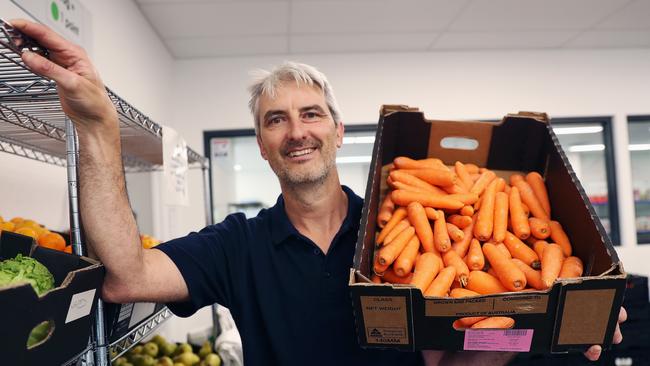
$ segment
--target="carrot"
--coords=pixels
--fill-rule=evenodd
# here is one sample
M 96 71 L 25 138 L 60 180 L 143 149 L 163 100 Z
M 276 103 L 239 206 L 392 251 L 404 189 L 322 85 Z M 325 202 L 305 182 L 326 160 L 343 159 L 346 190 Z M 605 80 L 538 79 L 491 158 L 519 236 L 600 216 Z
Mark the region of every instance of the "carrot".
M 505 233 L 507 229 L 508 223 L 508 218 L 509 198 L 507 194 L 503 192 L 497 192 L 495 197 L 494 216 L 494 222 L 493 237 L 494 241 L 498 242 L 502 242 L 505 238 Z
M 417 235 L 413 235 L 397 258 L 393 263 L 393 267 L 394 271 L 398 276 L 403 277 L 407 275 L 411 272 L 415 262 L 416 257 L 418 253 L 420 246 L 420 241 Z
M 534 269 L 522 261 L 516 258 L 513 258 L 512 261 L 526 276 L 527 284 L 537 290 L 542 290 L 546 288 L 542 280 L 540 271 Z
M 481 207 L 478 212 L 477 221 L 474 227 L 474 236 L 481 241 L 487 241 L 492 235 L 494 224 L 494 212 L 497 180 L 493 180 L 485 190 L 482 199 Z
M 489 317 L 485 319 L 477 322 L 470 327 L 473 329 L 509 329 L 514 327 L 515 321 L 512 317 Z
M 482 196 L 480 196 L 478 201 L 475 204 L 474 202 L 473 208 L 475 212 L 479 210 L 482 202 Z
M 451 242 L 448 233 L 445 218 L 443 213 L 439 211 L 438 214 L 438 219 L 434 221 L 434 246 L 438 252 L 443 253 L 448 251 L 451 247 Z
M 387 194 L 379 208 L 377 218 L 377 223 L 380 228 L 386 227 L 385 226 L 392 216 L 395 209 L 395 206 L 390 197 L 390 194 Z
M 512 174 L 510 177 L 509 181 L 511 186 L 515 186 L 515 183 L 518 182 L 523 181 L 524 179 L 523 175 L 519 174 Z
M 524 289 L 527 285 L 525 274 L 507 257 L 492 243 L 485 243 L 483 246 L 483 253 L 488 260 L 492 268 L 493 268 L 502 284 L 510 291 L 516 291 Z
M 498 192 L 502 192 L 504 191 L 506 186 L 506 182 L 503 178 L 499 177 L 497 178 L 496 179 L 497 183 L 496 184 L 496 191 Z
M 439 263 L 436 257 L 433 253 L 422 253 L 416 262 L 413 276 L 410 283 L 420 289 L 424 293 L 438 273 L 441 268 L 439 267 Z
M 476 239 L 472 239 L 469 248 L 466 260 L 467 265 L 470 270 L 482 270 L 485 266 L 485 261 L 480 242 Z
M 422 244 L 425 251 L 431 251 L 433 247 L 433 232 L 424 208 L 419 202 L 414 201 L 407 206 L 408 220 L 415 229 L 416 234 Z
M 526 216 L 526 217 L 530 217 L 530 210 L 529 208 L 526 204 L 522 202 L 521 206 L 522 206 L 523 211 Z
M 448 217 L 447 218 L 447 222 L 451 223 L 458 227 L 459 229 L 463 229 L 470 225 L 472 223 L 472 219 L 471 216 L 463 216 L 455 214 Z M 469 206 L 464 206 L 467 207 Z
M 498 278 L 487 273 L 482 271 L 470 271 L 467 284 L 466 289 L 476 292 L 483 295 L 488 294 L 493 294 L 505 292 L 509 292 L 501 283 Z
M 578 257 L 574 256 L 568 256 L 563 262 L 560 273 L 559 272 L 558 278 L 573 278 L 582 276 L 583 272 L 583 262 Z
M 479 172 L 479 167 L 475 164 L 471 163 L 467 163 L 466 162 L 465 167 L 469 174 L 478 174 Z
M 540 259 L 536 252 L 520 240 L 510 232 L 506 232 L 506 236 L 504 242 L 505 245 L 513 257 L 521 260 L 528 265 L 534 268 L 534 269 L 538 269 L 540 264 Z
M 549 244 L 549 243 L 543 240 L 536 240 L 533 244 L 532 246 L 534 251 L 535 251 L 540 259 L 542 258 L 544 248 Z
M 542 264 L 541 271 L 541 275 L 545 288 L 551 287 L 556 279 L 557 279 L 560 273 L 564 259 L 562 248 L 557 244 L 552 243 L 546 246 L 543 253 L 541 262 Z
M 470 173 L 470 176 L 474 183 L 479 179 L 481 174 L 479 173 Z
M 469 217 L 473 216 L 474 212 L 474 207 L 471 205 L 466 205 L 459 211 L 460 215 Z
M 509 199 L 509 207 L 512 229 L 516 236 L 521 239 L 527 239 L 530 235 L 530 228 L 527 217 L 524 212 L 522 207 L 522 203 L 520 198 L 519 189 L 514 185 L 511 189 Z
M 393 268 L 388 268 L 384 273 L 382 277 L 385 283 L 386 282 L 393 284 L 410 284 L 411 280 L 412 280 L 413 274 L 412 272 L 403 277 L 398 276 L 394 270 Z
M 470 190 L 474 183 L 471 178 L 471 177 L 464 164 L 459 161 L 455 161 L 455 171 L 459 179 L 459 183 L 464 187 L 466 191 Z
M 403 171 L 423 180 L 433 185 L 441 186 L 442 187 L 455 185 L 456 181 L 456 176 L 452 172 L 440 169 L 424 168 L 426 169 L 404 169 Z
M 490 267 L 487 269 L 487 273 L 494 277 L 498 279 L 498 276 L 494 269 L 495 268 Z
M 453 184 L 453 185 L 441 187 L 447 193 L 451 195 L 452 194 L 465 194 L 469 192 L 462 186 L 458 184 Z
M 403 207 L 399 207 L 394 211 L 392 216 L 386 224 L 382 230 L 377 238 L 376 243 L 381 244 L 390 231 L 402 220 L 407 217 L 407 210 Z
M 450 238 L 455 242 L 461 241 L 464 237 L 464 232 L 455 225 L 450 223 L 446 223 L 448 232 Z
M 461 258 L 465 256 L 469 248 L 471 240 L 473 237 L 473 229 L 475 224 L 475 220 L 476 214 L 470 223 L 470 225 L 463 229 L 463 240 L 456 242 L 452 243 L 452 249 L 458 253 Z
M 462 287 L 465 287 L 467 283 L 467 278 L 469 274 L 469 270 L 467 265 L 459 255 L 453 250 L 450 250 L 443 254 L 443 261 L 446 267 L 454 266 L 456 270 L 456 278 L 459 282 Z
M 411 226 L 408 220 L 409 219 L 403 219 L 387 234 L 385 239 L 384 240 L 383 245 L 387 245 L 388 244 L 393 240 L 403 231 L 410 226 Z
M 522 202 L 526 204 L 530 210 L 530 212 L 533 216 L 546 221 L 550 220 L 549 216 L 543 208 L 529 184 L 524 180 L 516 181 L 515 185 L 518 189 L 521 197 Z
M 438 218 L 438 211 L 431 207 L 424 207 L 425 213 L 428 219 L 431 220 L 437 220 Z
M 393 161 L 395 168 L 400 169 L 411 169 L 434 168 L 439 168 L 440 164 L 445 165 L 438 159 L 432 158 L 417 160 L 402 156 L 398 156 Z
M 406 171 L 400 170 L 395 170 L 390 173 L 390 176 L 395 183 L 395 186 L 398 187 L 396 183 L 400 182 L 409 186 L 416 187 L 429 192 L 436 194 L 447 194 L 444 191 L 430 184 L 425 181 L 405 172 Z
M 464 288 L 455 288 L 450 291 L 450 297 L 455 298 L 471 297 L 476 296 L 480 296 L 482 295 L 478 293 Z
M 396 205 L 403 206 L 408 206 L 409 203 L 416 201 L 420 203 L 424 206 L 442 209 L 446 208 L 451 209 L 459 209 L 465 205 L 457 200 L 447 198 L 449 197 L 422 193 L 418 192 L 412 192 L 401 190 L 396 190 L 391 192 L 391 198 Z
M 480 196 L 490 183 L 496 178 L 496 174 L 489 170 L 484 171 L 479 178 L 474 184 L 470 190 L 470 193 L 474 193 Z
M 565 256 L 568 257 L 572 255 L 572 246 L 567 235 L 563 229 L 560 223 L 556 221 L 550 221 L 551 234 L 550 235 L 551 239 L 562 248 L 562 250 Z
M 452 266 L 442 269 L 428 287 L 424 293 L 425 296 L 445 297 L 449 291 L 452 284 L 456 276 L 456 271 L 455 267 Z
M 504 188 L 503 192 L 509 195 L 510 194 L 511 186 L 507 184 L 506 185 Z
M 474 324 L 478 322 L 487 318 L 487 316 L 477 316 L 475 317 L 466 317 L 460 318 L 456 320 L 452 323 L 453 328 L 457 330 L 460 330 L 469 328 Z
M 447 197 L 451 199 L 457 200 L 462 202 L 466 205 L 471 205 L 475 203 L 479 198 L 477 194 L 469 193 L 462 193 L 458 194 L 449 194 Z
M 379 263 L 383 265 L 390 265 L 399 255 L 413 236 L 415 235 L 415 230 L 413 227 L 409 227 L 403 231 L 392 241 L 386 245 L 379 249 Z
M 543 177 L 539 173 L 535 172 L 529 172 L 525 178 L 527 183 L 529 184 L 538 200 L 548 216 L 550 217 L 551 213 L 551 208 L 547 190 L 545 184 Z
M 418 187 L 414 186 L 411 186 L 402 182 L 396 181 L 392 181 L 391 187 L 395 190 L 400 189 L 398 190 L 403 190 L 407 191 L 424 193 L 429 194 L 435 194 L 423 188 Z M 446 191 L 442 193 L 446 195 Z
M 374 283 L 381 284 L 382 282 L 381 277 L 375 274 L 372 274 L 370 279 L 372 283 Z
M 385 274 L 389 266 L 390 265 L 383 265 L 379 263 L 379 257 L 377 252 L 376 251 L 374 257 L 373 272 L 378 275 L 381 276 Z
M 511 258 L 512 258 L 512 255 L 506 246 L 502 242 L 500 243 L 491 243 L 494 244 L 506 257 Z
M 549 222 L 540 219 L 535 217 L 530 217 L 528 220 L 532 236 L 538 239 L 545 239 L 549 237 L 551 232 Z

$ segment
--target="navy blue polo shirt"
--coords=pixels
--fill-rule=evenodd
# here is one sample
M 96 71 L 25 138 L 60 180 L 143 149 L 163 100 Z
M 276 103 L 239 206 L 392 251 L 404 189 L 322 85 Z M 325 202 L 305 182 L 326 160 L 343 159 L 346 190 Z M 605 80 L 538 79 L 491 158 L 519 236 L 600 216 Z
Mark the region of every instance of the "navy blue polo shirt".
M 299 233 L 288 219 L 281 194 L 273 207 L 261 210 L 255 218 L 247 219 L 243 213 L 231 214 L 221 223 L 207 227 L 199 232 L 167 242 L 156 247 L 168 255 L 181 272 L 189 290 L 190 298 L 189 302 L 168 304 L 171 311 L 178 316 L 189 316 L 204 306 L 218 303 L 230 309 L 242 339 L 245 365 L 374 365 L 421 365 L 421 353 L 380 350 L 363 350 L 358 344 L 348 283 L 359 227 L 363 200 L 347 187 L 343 186 L 349 202 L 346 218 L 332 242 L 328 253 L 324 253 L 314 242 Z

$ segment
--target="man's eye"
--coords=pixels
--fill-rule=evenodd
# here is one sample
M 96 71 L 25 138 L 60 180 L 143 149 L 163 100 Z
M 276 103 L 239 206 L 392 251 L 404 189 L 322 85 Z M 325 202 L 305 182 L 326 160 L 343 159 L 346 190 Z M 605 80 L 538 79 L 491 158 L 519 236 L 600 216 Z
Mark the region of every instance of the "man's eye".
M 310 121 L 313 121 L 318 120 L 322 117 L 321 114 L 320 114 L 316 112 L 305 112 L 303 115 L 303 119 Z
M 267 125 L 272 125 L 280 123 L 283 120 L 282 117 L 278 116 L 274 117 L 273 117 L 267 120 Z

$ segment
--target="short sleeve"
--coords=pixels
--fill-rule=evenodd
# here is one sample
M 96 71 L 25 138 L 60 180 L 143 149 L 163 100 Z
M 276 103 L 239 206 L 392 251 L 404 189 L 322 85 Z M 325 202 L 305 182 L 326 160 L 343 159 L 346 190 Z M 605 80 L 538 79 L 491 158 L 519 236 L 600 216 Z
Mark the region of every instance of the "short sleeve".
M 155 247 L 165 253 L 175 264 L 185 280 L 189 293 L 190 299 L 186 302 L 168 303 L 168 307 L 176 316 L 187 317 L 193 314 L 202 307 L 216 303 L 229 308 L 233 301 L 234 289 L 238 287 L 235 282 L 239 277 L 234 272 L 233 268 L 239 268 L 237 263 L 241 263 L 241 256 L 245 243 L 243 232 L 246 219 L 242 213 L 229 215 L 222 223 L 209 226 L 198 232 L 193 232 L 184 237 L 171 240 Z

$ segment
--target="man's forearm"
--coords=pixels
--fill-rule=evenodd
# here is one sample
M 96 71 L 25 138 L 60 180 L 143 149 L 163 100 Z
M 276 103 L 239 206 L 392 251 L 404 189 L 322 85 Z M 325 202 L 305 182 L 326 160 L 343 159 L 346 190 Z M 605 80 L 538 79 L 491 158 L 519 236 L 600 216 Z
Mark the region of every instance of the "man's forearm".
M 110 121 L 114 126 L 98 131 L 84 131 L 79 133 L 80 151 L 79 168 L 80 208 L 86 239 L 93 251 L 105 265 L 107 273 L 105 288 L 113 292 L 122 290 L 123 284 L 136 278 L 134 271 L 141 268 L 142 258 L 142 250 L 139 244 L 139 232 L 128 199 L 121 156 L 119 129 L 116 121 Z

